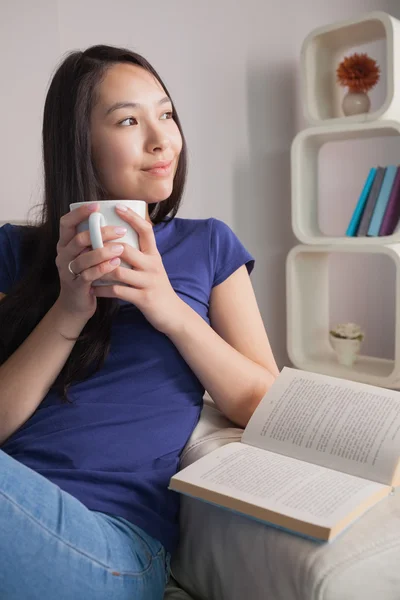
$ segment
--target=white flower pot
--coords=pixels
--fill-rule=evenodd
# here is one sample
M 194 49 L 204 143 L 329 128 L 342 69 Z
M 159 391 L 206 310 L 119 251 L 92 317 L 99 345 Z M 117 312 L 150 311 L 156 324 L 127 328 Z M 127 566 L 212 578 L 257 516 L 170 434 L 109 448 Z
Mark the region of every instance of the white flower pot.
M 342 109 L 345 116 L 349 116 L 359 114 L 368 113 L 370 109 L 371 104 L 369 96 L 363 92 L 355 92 L 350 91 L 343 97 L 342 104 Z
M 361 345 L 361 341 L 358 339 L 350 339 L 338 338 L 330 334 L 330 341 L 332 346 L 336 353 L 339 364 L 350 367 L 353 365 L 356 360 L 360 350 Z

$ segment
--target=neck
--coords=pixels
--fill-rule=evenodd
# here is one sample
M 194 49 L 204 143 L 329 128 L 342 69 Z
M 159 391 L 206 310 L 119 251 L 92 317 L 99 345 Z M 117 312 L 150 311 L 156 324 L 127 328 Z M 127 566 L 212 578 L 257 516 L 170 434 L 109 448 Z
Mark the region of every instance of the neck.
M 152 224 L 153 225 L 149 216 L 148 208 L 148 204 L 146 203 L 145 220 Z

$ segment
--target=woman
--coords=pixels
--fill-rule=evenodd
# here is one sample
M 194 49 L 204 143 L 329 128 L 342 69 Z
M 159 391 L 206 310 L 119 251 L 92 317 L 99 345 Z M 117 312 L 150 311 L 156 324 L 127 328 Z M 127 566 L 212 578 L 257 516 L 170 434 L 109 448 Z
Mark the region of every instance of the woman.
M 223 413 L 243 427 L 278 374 L 249 278 L 255 261 L 228 226 L 216 219 L 177 219 L 186 173 L 186 149 L 180 123 L 171 99 L 159 76 L 144 58 L 128 50 L 99 45 L 82 52 L 70 53 L 55 72 L 45 101 L 43 131 L 45 198 L 40 222 L 23 228 L 8 223 L 0 228 L 0 414 L 0 597 L 15 600 L 25 598 L 153 600 L 162 598 L 169 571 L 169 559 L 177 544 L 179 496 L 166 487 L 179 466 L 179 457 L 200 416 L 205 388 Z M 101 199 L 142 199 L 148 206 L 145 220 L 129 210 L 118 214 L 138 232 L 140 250 L 109 242 L 122 234 L 111 227 L 102 228 L 104 248 L 92 250 L 88 232 L 76 233 L 76 226 L 96 209 Z M 127 285 L 91 286 L 97 278 L 118 280 Z M 69 203 L 85 200 L 84 206 L 69 213 Z M 134 269 L 118 267 L 121 257 Z

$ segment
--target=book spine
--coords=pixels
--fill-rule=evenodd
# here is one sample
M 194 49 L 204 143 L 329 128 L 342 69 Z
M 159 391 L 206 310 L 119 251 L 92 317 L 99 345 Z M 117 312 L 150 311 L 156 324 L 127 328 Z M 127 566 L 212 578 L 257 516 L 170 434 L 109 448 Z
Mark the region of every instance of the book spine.
M 382 184 L 386 170 L 386 167 L 378 167 L 376 176 L 363 213 L 358 230 L 357 231 L 357 236 L 366 236 L 368 231 L 369 225 L 375 206 Z
M 371 219 L 368 230 L 368 236 L 378 236 L 380 228 L 393 185 L 397 169 L 396 165 L 391 165 L 387 167 L 384 179 L 382 185 Z
M 383 219 L 379 232 L 379 235 L 382 236 L 391 235 L 394 231 L 397 224 L 399 220 L 400 214 L 400 167 L 398 167 L 389 200 Z
M 356 206 L 346 232 L 346 236 L 355 236 L 362 216 L 363 211 L 373 184 L 374 179 L 376 175 L 377 170 L 374 166 L 370 170 L 368 175 Z

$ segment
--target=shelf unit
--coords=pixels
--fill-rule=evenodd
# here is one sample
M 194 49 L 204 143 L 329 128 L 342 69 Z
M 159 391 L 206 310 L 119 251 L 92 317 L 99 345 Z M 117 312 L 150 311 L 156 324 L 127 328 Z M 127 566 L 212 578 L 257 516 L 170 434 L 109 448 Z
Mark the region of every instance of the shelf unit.
M 304 111 L 307 122 L 311 125 L 328 124 L 346 124 L 357 122 L 370 122 L 378 119 L 397 120 L 400 108 L 399 70 L 400 66 L 400 21 L 385 12 L 373 11 L 360 17 L 332 24 L 315 29 L 306 37 L 302 45 L 300 63 L 302 87 L 301 91 L 304 102 Z M 387 75 L 386 96 L 382 106 L 376 111 L 362 115 L 344 116 L 340 108 L 341 100 L 340 90 L 336 80 L 336 68 L 341 56 L 352 47 L 372 42 L 382 39 L 385 43 L 387 62 L 385 69 Z
M 304 370 L 309 370 L 372 384 L 384 387 L 397 388 L 400 384 L 400 303 L 396 303 L 395 328 L 395 359 L 391 360 L 361 355 L 351 369 L 339 364 L 329 341 L 329 288 L 328 265 L 329 255 L 335 253 L 374 253 L 388 256 L 395 263 L 396 281 L 396 297 L 400 297 L 400 244 L 374 245 L 359 244 L 360 245 L 346 244 L 298 245 L 290 250 L 287 260 L 287 314 L 288 352 L 290 359 L 295 366 Z
M 383 243 L 400 242 L 400 231 L 390 236 L 354 238 L 348 237 L 330 237 L 323 234 L 320 230 L 318 223 L 318 155 L 321 148 L 325 143 L 337 141 L 388 136 L 400 136 L 400 120 L 398 121 L 378 121 L 359 124 L 353 124 L 324 125 L 304 129 L 294 138 L 291 149 L 292 212 L 292 230 L 299 241 L 305 244 L 319 244 L 323 243 L 334 244 L 359 244 L 361 240 L 364 243 L 378 245 Z
M 396 302 L 395 329 L 395 359 L 391 360 L 361 354 L 352 368 L 339 365 L 329 340 L 329 288 L 328 265 L 329 255 L 335 253 L 370 253 L 387 255 L 395 263 L 396 283 L 396 298 L 400 298 L 400 231 L 390 236 L 353 238 L 325 236 L 318 226 L 318 153 L 326 142 L 400 135 L 400 76 L 395 74 L 400 70 L 400 21 L 383 12 L 375 11 L 357 18 L 322 27 L 311 32 L 303 43 L 301 55 L 303 108 L 308 127 L 297 134 L 292 143 L 291 152 L 292 201 L 292 230 L 300 244 L 291 249 L 287 257 L 286 264 L 287 347 L 289 357 L 294 366 L 302 369 L 400 390 L 400 302 Z M 387 83 L 386 98 L 381 108 L 372 113 L 346 117 L 341 114 L 338 87 L 334 79 L 339 58 L 347 48 L 385 38 L 387 63 Z

